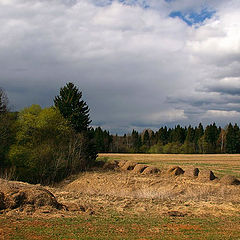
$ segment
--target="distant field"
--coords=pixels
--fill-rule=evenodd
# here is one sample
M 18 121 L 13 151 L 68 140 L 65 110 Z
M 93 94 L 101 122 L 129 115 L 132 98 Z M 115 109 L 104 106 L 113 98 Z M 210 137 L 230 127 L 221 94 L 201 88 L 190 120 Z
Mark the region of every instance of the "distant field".
M 198 154 L 194 155 L 190 154 L 99 154 L 98 159 L 109 160 L 126 160 L 153 165 L 162 168 L 166 168 L 172 165 L 177 165 L 187 168 L 192 166 L 196 166 L 200 169 L 209 169 L 213 171 L 218 176 L 220 176 L 228 174 L 233 175 L 240 178 L 240 154 Z

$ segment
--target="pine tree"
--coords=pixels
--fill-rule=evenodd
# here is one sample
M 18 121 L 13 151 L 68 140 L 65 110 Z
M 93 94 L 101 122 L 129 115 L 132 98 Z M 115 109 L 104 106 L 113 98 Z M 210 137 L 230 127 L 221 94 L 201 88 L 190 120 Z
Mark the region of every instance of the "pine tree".
M 229 153 L 236 153 L 235 138 L 234 129 L 231 123 L 230 122 L 227 128 L 226 139 L 226 152 Z
M 144 134 L 143 135 L 143 144 L 147 146 L 148 147 L 150 147 L 150 138 L 148 130 L 145 130 Z
M 89 125 L 91 122 L 89 115 L 89 109 L 86 103 L 81 99 L 82 97 L 82 92 L 78 90 L 78 89 L 72 82 L 68 83 L 64 87 L 60 89 L 60 93 L 59 95 L 55 97 L 54 101 L 55 105 L 60 111 L 63 117 L 69 120 L 76 132 L 80 132 L 85 131 L 88 129 Z
M 217 128 L 215 123 L 208 125 L 205 130 L 204 135 L 204 153 L 216 153 L 217 142 L 220 133 L 218 128 Z
M 185 140 L 186 136 L 186 130 L 179 125 L 178 125 L 172 130 L 171 135 L 171 141 L 174 142 L 180 143 L 183 144 Z
M 193 128 L 190 126 L 192 125 L 190 125 L 187 130 L 187 133 L 185 141 L 193 143 L 191 142 L 194 142 L 195 132 Z
M 131 139 L 132 137 L 132 145 L 133 151 L 134 153 L 138 153 L 140 150 L 141 144 L 142 146 L 141 137 L 138 133 L 138 132 L 133 129 Z
M 235 147 L 236 153 L 240 153 L 240 130 L 237 124 L 235 124 L 234 127 L 235 141 Z
M 88 166 L 92 165 L 96 159 L 97 155 L 97 151 L 94 138 L 94 130 L 88 126 L 91 122 L 89 115 L 89 109 L 85 101 L 82 100 L 82 93 L 73 83 L 69 82 L 64 87 L 60 89 L 60 94 L 55 97 L 54 101 L 55 105 L 59 110 L 62 116 L 70 122 L 72 126 L 76 133 L 80 133 L 83 135 L 84 139 L 85 156 L 86 160 Z
M 192 125 L 190 125 L 187 130 L 187 133 L 185 141 L 183 146 L 184 148 L 184 153 L 194 153 L 195 151 L 194 144 L 195 130 L 190 126 Z
M 199 153 L 203 151 L 200 150 L 200 140 L 204 134 L 204 129 L 201 123 L 199 123 L 198 127 L 195 127 L 195 134 L 194 139 L 195 149 L 195 153 Z

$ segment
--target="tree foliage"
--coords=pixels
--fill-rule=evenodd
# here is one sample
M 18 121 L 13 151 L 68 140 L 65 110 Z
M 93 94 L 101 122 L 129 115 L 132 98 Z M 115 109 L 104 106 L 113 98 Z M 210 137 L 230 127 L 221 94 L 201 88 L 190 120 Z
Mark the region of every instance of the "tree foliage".
M 89 109 L 85 101 L 82 100 L 82 92 L 78 90 L 78 89 L 73 83 L 69 82 L 64 87 L 60 89 L 60 91 L 59 95 L 55 97 L 54 102 L 55 106 L 57 107 L 64 118 L 69 120 L 76 132 L 80 132 L 85 131 L 88 129 L 89 125 L 91 122 L 89 115 Z
M 17 121 L 16 143 L 12 145 L 9 154 L 12 165 L 16 167 L 16 172 L 15 176 L 20 180 L 36 183 L 48 183 L 60 180 L 70 174 L 79 171 L 86 167 L 87 159 L 86 160 L 87 150 L 85 144 L 85 136 L 82 134 L 76 134 L 67 120 L 63 118 L 58 109 L 53 107 L 43 109 L 38 105 L 33 105 L 30 107 L 26 108 L 20 112 Z
M 2 173 L 1 169 L 8 168 L 10 165 L 8 157 L 8 153 L 11 145 L 14 143 L 15 135 L 15 123 L 17 115 L 16 113 L 10 113 L 8 110 L 8 99 L 7 95 L 4 90 L 0 87 L 0 174 L 3 174 Z

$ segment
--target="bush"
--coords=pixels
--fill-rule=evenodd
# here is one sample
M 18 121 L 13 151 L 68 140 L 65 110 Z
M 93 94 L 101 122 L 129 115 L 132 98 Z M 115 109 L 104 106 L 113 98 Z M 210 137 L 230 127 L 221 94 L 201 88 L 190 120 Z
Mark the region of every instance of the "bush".
M 12 165 L 16 166 L 16 177 L 18 180 L 27 181 L 33 183 L 42 183 L 46 184 L 60 180 L 72 173 L 85 169 L 89 161 L 89 157 L 88 150 L 89 146 L 87 137 L 82 133 L 76 134 L 67 120 L 63 118 L 58 109 L 53 107 L 44 109 L 37 105 L 33 105 L 30 107 L 25 109 L 19 113 L 19 117 L 17 121 L 17 126 L 16 143 L 11 147 L 9 155 Z

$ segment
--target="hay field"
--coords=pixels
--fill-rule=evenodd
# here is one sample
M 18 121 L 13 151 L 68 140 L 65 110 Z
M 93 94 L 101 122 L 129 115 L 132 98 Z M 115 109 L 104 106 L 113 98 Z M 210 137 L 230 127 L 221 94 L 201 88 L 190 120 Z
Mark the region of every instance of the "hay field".
M 197 167 L 201 170 L 202 169 L 208 169 L 214 171 L 215 175 L 219 177 L 228 174 L 232 175 L 236 177 L 240 178 L 240 154 L 99 154 L 99 159 L 108 160 L 126 160 L 141 163 L 148 164 L 156 166 L 160 168 L 168 168 L 169 166 L 178 165 L 185 168 L 193 167 Z
M 72 176 L 54 186 L 44 186 L 47 190 L 54 194 L 58 202 L 67 207 L 68 211 L 63 210 L 57 211 L 44 208 L 40 211 L 35 212 L 31 215 L 23 209 L 13 210 L 6 213 L 0 211 L 0 239 L 100 239 L 118 239 L 143 240 L 147 239 L 186 240 L 190 239 L 199 240 L 225 240 L 240 239 L 240 185 L 226 185 L 220 181 L 223 175 L 229 174 L 240 178 L 240 155 L 177 155 L 151 154 L 99 154 L 98 160 L 108 162 L 126 160 L 151 166 L 155 166 L 161 170 L 159 173 L 146 175 L 141 173 L 137 173 L 132 170 L 125 170 L 120 167 L 112 169 L 98 168 Z M 184 174 L 178 176 L 169 174 L 168 168 L 177 165 L 186 171 L 196 167 L 202 170 L 212 170 L 217 178 L 213 180 L 202 180 L 198 177 L 190 177 Z

